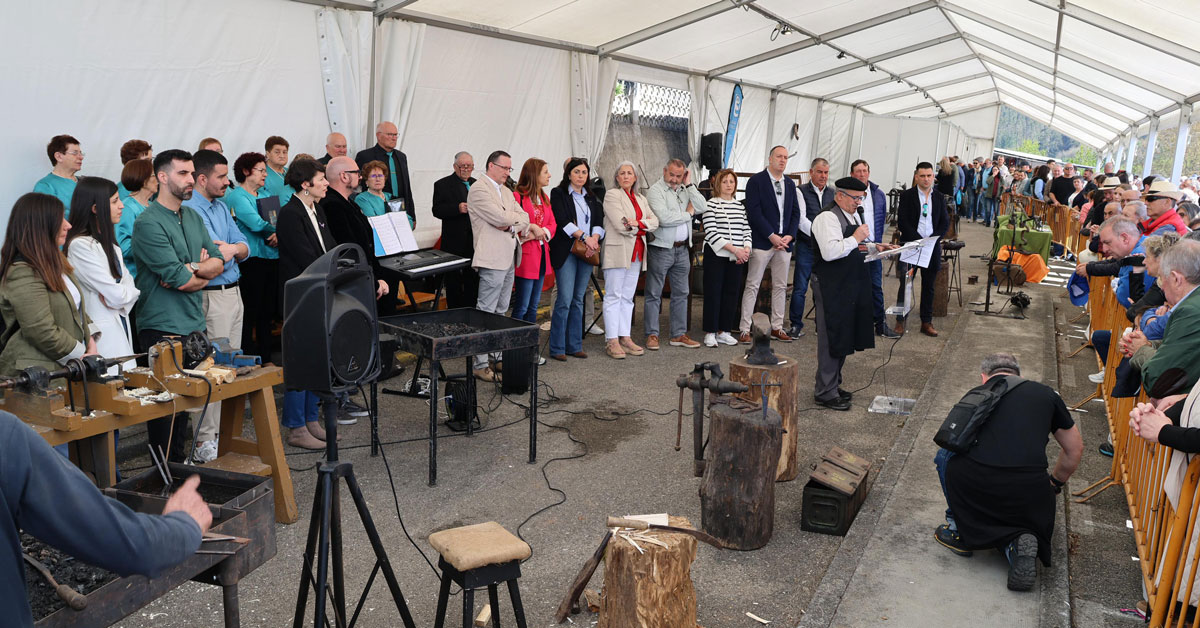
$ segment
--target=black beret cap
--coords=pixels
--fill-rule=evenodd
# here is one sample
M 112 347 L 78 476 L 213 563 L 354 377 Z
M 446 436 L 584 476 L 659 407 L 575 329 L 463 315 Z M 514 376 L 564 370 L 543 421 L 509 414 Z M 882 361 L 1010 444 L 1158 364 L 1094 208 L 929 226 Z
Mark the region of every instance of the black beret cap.
M 835 185 L 839 190 L 852 191 L 860 191 L 864 192 L 868 189 L 866 184 L 856 178 L 850 177 L 845 177 L 836 181 Z

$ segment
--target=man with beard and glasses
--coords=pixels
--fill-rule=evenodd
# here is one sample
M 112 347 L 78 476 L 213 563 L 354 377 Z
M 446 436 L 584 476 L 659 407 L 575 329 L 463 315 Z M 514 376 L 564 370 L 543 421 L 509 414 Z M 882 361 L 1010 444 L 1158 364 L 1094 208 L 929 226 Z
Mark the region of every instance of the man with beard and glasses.
M 201 216 L 183 203 L 191 198 L 195 181 L 192 155 L 184 150 L 174 149 L 159 153 L 152 162 L 159 187 L 158 196 L 134 222 L 131 251 L 138 269 L 135 284 L 141 293 L 136 308 L 139 347 L 147 350 L 166 336 L 185 336 L 195 331 L 205 331 L 207 327 L 202 290 L 223 272 L 225 261 L 219 248 L 213 241 Z M 169 460 L 180 462 L 184 461 L 187 423 L 186 414 L 174 421 L 175 436 L 171 438 L 172 420 L 169 416 L 146 424 L 150 443 L 166 450 L 170 440 Z

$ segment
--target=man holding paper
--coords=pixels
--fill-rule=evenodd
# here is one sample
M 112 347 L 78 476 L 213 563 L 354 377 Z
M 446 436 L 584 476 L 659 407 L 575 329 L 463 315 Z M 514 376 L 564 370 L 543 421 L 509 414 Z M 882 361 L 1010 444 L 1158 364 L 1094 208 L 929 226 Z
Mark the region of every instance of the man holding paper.
M 834 203 L 815 217 L 812 223 L 812 239 L 815 262 L 812 283 L 815 304 L 818 347 L 818 361 L 813 399 L 819 404 L 834 410 L 845 411 L 851 409 L 851 394 L 840 388 L 842 368 L 846 357 L 854 352 L 874 347 L 872 298 L 872 283 L 865 255 L 869 248 L 873 251 L 892 249 L 893 245 L 868 242 L 871 227 L 866 224 L 861 206 L 867 194 L 867 185 L 858 179 L 847 177 L 835 182 Z
M 897 215 L 897 226 L 900 242 L 904 243 L 931 237 L 943 238 L 948 230 L 949 220 L 944 196 L 933 188 L 935 176 L 933 165 L 928 162 L 920 162 L 916 167 L 914 176 L 915 186 L 901 193 Z M 919 264 L 927 258 L 924 254 L 915 265 L 919 266 L 922 285 L 920 303 L 921 333 L 933 337 L 939 335 L 932 325 L 934 282 L 940 266 L 940 243 L 935 243 L 926 263 Z M 903 304 L 908 271 L 914 264 L 897 261 L 901 279 L 898 295 L 898 304 Z M 896 332 L 904 334 L 906 315 L 898 315 Z

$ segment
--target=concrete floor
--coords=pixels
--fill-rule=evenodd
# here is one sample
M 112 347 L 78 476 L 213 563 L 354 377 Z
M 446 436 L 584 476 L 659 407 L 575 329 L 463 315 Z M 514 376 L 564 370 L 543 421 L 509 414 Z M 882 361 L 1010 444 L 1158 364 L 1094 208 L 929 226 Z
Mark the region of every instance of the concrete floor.
M 492 519 L 523 535 L 535 552 L 522 568 L 521 588 L 530 626 L 546 626 L 572 578 L 603 536 L 606 515 L 667 512 L 699 522 L 698 478 L 692 477 L 690 450 L 674 451 L 676 377 L 704 359 L 726 363 L 744 349 L 737 347 L 686 349 L 669 347 L 618 362 L 603 356 L 602 338 L 591 336 L 584 343 L 592 358 L 543 366 L 537 464 L 527 464 L 527 425 L 521 406 L 529 397 L 501 398 L 490 389 L 479 389 L 487 431 L 469 439 L 457 435 L 439 442 L 439 485 L 426 485 L 427 401 L 381 396 L 381 433 L 391 478 L 382 457 L 369 457 L 366 421 L 343 429 L 342 457 L 352 461 L 418 626 L 432 626 L 438 580 L 421 555 L 437 561 L 426 537 L 437 530 Z M 929 536 L 938 519 L 929 425 L 973 383 L 981 351 L 1005 344 L 1002 340 L 956 349 L 954 343 L 975 336 L 977 327 L 995 319 L 966 315 L 953 298 L 949 316 L 934 321 L 942 336 L 930 339 L 911 329 L 893 348 L 891 340 L 847 360 L 844 389 L 858 390 L 850 413 L 814 408 L 809 393 L 815 366 L 815 339 L 811 333 L 775 350 L 801 362 L 800 479 L 776 485 L 775 533 L 769 545 L 755 552 L 720 551 L 702 544 L 691 571 L 698 597 L 699 624 L 709 628 L 759 625 L 745 615 L 748 611 L 779 625 L 826 625 L 836 615 L 840 625 L 878 625 L 885 622 L 873 609 L 889 600 L 941 600 L 946 593 L 912 577 L 889 588 L 848 586 L 857 574 L 870 575 L 880 543 L 893 543 L 892 553 L 936 571 L 967 562 L 940 549 Z M 290 626 L 319 455 L 288 450 L 302 521 L 278 528 L 278 555 L 241 582 L 242 626 Z M 869 500 L 847 538 L 803 532 L 798 525 L 805 472 L 834 444 L 873 461 Z M 119 623 L 128 627 L 221 625 L 221 596 L 217 589 L 189 583 Z M 374 560 L 356 518 L 346 517 L 345 534 L 348 594 L 361 591 Z M 401 625 L 383 581 L 372 586 L 359 626 Z M 1032 285 L 1036 318 L 1016 323 L 1014 334 L 1049 339 L 1042 329 L 1053 321 L 1049 301 L 1059 290 Z M 991 231 L 964 223 L 963 277 L 985 274 L 981 262 L 967 256 L 987 253 Z M 899 416 L 867 413 L 866 407 L 877 393 L 918 399 L 917 422 Z M 979 554 L 959 571 L 981 587 L 1003 582 L 1002 567 Z M 963 625 L 978 618 L 979 607 L 961 606 L 971 613 L 947 623 L 922 621 L 920 625 Z M 135 432 L 122 437 L 123 450 L 135 451 L 142 436 Z M 1053 382 L 1053 360 L 1039 357 L 1039 371 Z M 964 305 L 981 294 L 983 283 L 965 287 Z M 501 618 L 511 626 L 511 608 L 502 595 Z M 574 615 L 575 624 L 592 625 L 595 614 Z M 1136 585 L 1124 580 L 1125 599 L 1137 597 Z M 598 591 L 602 585 L 602 567 L 590 584 Z M 895 280 L 888 277 L 884 294 L 894 295 Z M 692 328 L 699 336 L 699 299 Z M 640 313 L 633 333 L 640 338 Z M 453 597 L 450 617 L 461 601 Z

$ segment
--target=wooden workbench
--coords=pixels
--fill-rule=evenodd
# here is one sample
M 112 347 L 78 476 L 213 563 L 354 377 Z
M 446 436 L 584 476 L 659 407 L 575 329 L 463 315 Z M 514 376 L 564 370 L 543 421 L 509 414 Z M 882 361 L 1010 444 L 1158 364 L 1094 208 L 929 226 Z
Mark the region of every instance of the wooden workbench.
M 180 374 L 172 365 L 160 362 L 153 368 L 129 369 L 123 381 L 91 382 L 86 385 L 92 414 L 82 417 L 84 385 L 80 382 L 69 382 L 77 413 L 67 406 L 68 392 L 59 387 L 41 394 L 24 394 L 9 390 L 0 402 L 0 409 L 9 411 L 28 423 L 51 445 L 71 444 L 73 460 L 85 471 L 92 473 L 99 487 L 107 487 L 117 482 L 113 430 L 122 429 L 181 412 L 201 409 L 205 403 L 209 379 Z M 283 450 L 272 386 L 283 382 L 282 369 L 272 364 L 251 370 L 226 384 L 212 384 L 209 403 L 222 402 L 217 459 L 205 466 L 273 477 L 276 521 L 292 524 L 299 518 L 290 473 Z M 143 387 L 157 389 L 164 387 L 177 395 L 173 401 L 143 405 L 138 399 L 125 394 L 125 389 Z M 245 403 L 249 401 L 257 439 L 243 437 Z

